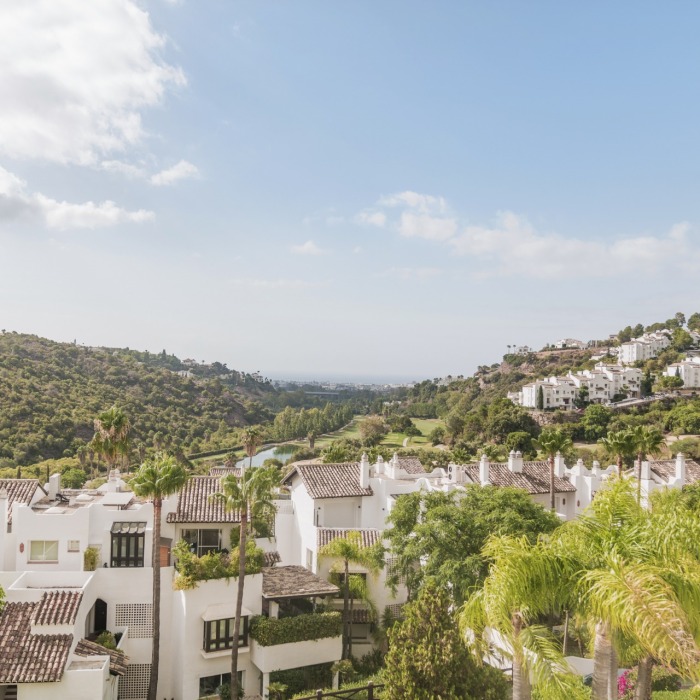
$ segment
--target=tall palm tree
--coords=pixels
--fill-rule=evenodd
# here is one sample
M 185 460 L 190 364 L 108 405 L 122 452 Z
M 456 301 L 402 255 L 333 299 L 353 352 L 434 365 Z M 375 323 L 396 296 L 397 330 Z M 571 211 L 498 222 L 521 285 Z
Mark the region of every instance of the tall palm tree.
M 664 444 L 664 439 L 662 434 L 659 430 L 649 426 L 636 426 L 631 432 L 633 445 L 637 455 L 638 468 L 637 477 L 637 502 L 641 504 L 641 476 L 642 462 L 649 456 L 658 456 L 660 453 Z
M 120 407 L 115 405 L 98 415 L 94 422 L 94 435 L 89 445 L 95 453 L 102 456 L 107 462 L 110 469 L 114 468 L 120 456 L 128 454 L 129 446 L 129 434 L 132 427 L 128 417 Z
M 598 441 L 601 445 L 608 456 L 616 460 L 618 477 L 621 477 L 625 459 L 634 456 L 636 448 L 632 432 L 629 430 L 620 430 L 622 431 L 609 432 L 606 437 L 602 438 Z
M 152 554 L 153 578 L 153 643 L 148 700 L 156 700 L 159 670 L 160 610 L 161 579 L 160 572 L 160 540 L 162 503 L 165 498 L 180 491 L 188 479 L 187 473 L 174 457 L 158 453 L 151 459 L 144 462 L 130 483 L 135 495 L 151 499 L 153 506 L 153 531 Z
M 352 650 L 352 621 L 350 611 L 351 575 L 349 569 L 351 563 L 366 569 L 375 576 L 384 565 L 384 557 L 385 551 L 383 545 L 379 542 L 368 547 L 363 546 L 361 533 L 357 531 L 349 531 L 342 537 L 338 537 L 320 548 L 318 552 L 319 557 L 340 559 L 342 563 L 344 579 L 343 584 L 344 603 L 343 608 L 343 659 L 349 658 Z
M 573 445 L 570 437 L 560 429 L 544 429 L 536 441 L 537 445 L 547 456 L 550 474 L 550 508 L 553 512 L 555 508 L 554 461 L 557 453 L 561 453 L 571 448 Z
M 231 656 L 231 698 L 238 698 L 239 690 L 238 671 L 239 637 L 246 568 L 246 547 L 251 523 L 256 520 L 265 520 L 274 515 L 276 508 L 274 501 L 275 494 L 280 482 L 279 470 L 274 467 L 251 468 L 243 471 L 240 479 L 233 475 L 228 475 L 221 480 L 222 491 L 213 495 L 212 499 L 223 501 L 226 511 L 240 514 L 240 535 L 238 551 L 238 576 L 236 605 L 233 629 L 233 640 Z
M 245 428 L 242 433 L 242 442 L 246 453 L 249 458 L 249 467 L 252 467 L 252 460 L 256 453 L 258 448 L 262 443 L 262 435 L 260 429 L 255 426 L 250 426 L 252 427 Z

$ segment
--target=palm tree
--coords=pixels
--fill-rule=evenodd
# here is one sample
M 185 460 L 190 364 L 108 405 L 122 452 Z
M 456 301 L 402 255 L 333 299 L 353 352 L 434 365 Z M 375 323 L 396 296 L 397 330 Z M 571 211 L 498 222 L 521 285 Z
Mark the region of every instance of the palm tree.
M 384 565 L 384 547 L 380 542 L 367 547 L 363 546 L 361 533 L 357 531 L 348 531 L 344 537 L 338 537 L 320 548 L 318 552 L 319 557 L 326 557 L 342 560 L 344 580 L 343 585 L 344 602 L 343 609 L 343 659 L 349 658 L 352 650 L 352 621 L 350 611 L 351 576 L 349 569 L 351 563 L 365 568 L 375 576 Z
M 242 435 L 242 442 L 246 453 L 249 458 L 249 467 L 252 467 L 252 460 L 256 453 L 257 449 L 262 443 L 262 435 L 260 429 L 254 425 L 243 430 Z
M 246 549 L 249 527 L 256 519 L 265 520 L 274 515 L 275 510 L 274 497 L 280 482 L 279 470 L 274 467 L 266 467 L 254 468 L 244 469 L 240 479 L 233 475 L 228 475 L 221 480 L 222 492 L 214 494 L 212 498 L 223 502 L 226 510 L 240 515 L 240 535 L 238 551 L 238 563 L 239 567 L 236 605 L 233 630 L 233 640 L 231 658 L 231 698 L 238 698 L 239 690 L 238 669 L 239 639 L 246 566 Z
M 654 514 L 638 505 L 630 481 L 616 479 L 600 491 L 589 508 L 577 520 L 566 523 L 553 534 L 553 546 L 569 559 L 577 562 L 575 576 L 570 580 L 575 607 L 595 626 L 593 700 L 604 700 L 617 696 L 617 663 L 613 639 L 617 635 L 632 641 L 641 649 L 648 671 L 653 658 L 693 678 L 698 676 L 700 657 L 700 568 L 699 549 L 700 525 L 697 518 L 670 507 L 657 507 Z
M 550 474 L 550 508 L 553 512 L 555 508 L 554 461 L 557 454 L 572 448 L 573 444 L 569 436 L 559 429 L 544 429 L 535 443 L 547 456 Z
M 153 532 L 152 555 L 153 577 L 153 638 L 152 661 L 150 674 L 148 700 L 156 700 L 159 670 L 160 610 L 161 579 L 160 574 L 160 548 L 161 514 L 163 499 L 181 490 L 188 478 L 187 473 L 174 457 L 158 453 L 150 460 L 144 462 L 130 483 L 135 495 L 151 499 L 153 506 Z
M 616 460 L 618 477 L 621 477 L 625 459 L 634 456 L 636 448 L 633 435 L 630 430 L 621 430 L 623 431 L 609 432 L 607 436 L 598 441 L 602 446 L 608 456 Z
M 641 504 L 641 476 L 642 462 L 649 456 L 658 456 L 664 444 L 664 439 L 662 433 L 658 430 L 649 426 L 637 426 L 631 431 L 634 448 L 637 453 L 638 470 L 637 475 L 637 502 Z
M 550 631 L 536 622 L 540 618 L 569 604 L 571 591 L 572 563 L 569 559 L 543 541 L 533 545 L 525 538 L 503 536 L 490 539 L 482 553 L 493 561 L 483 586 L 472 594 L 461 609 L 460 624 L 467 644 L 473 651 L 479 664 L 485 658 L 493 655 L 510 657 L 512 664 L 513 700 L 529 700 L 532 696 L 531 678 L 543 697 L 561 700 L 584 697 L 580 679 L 574 677 L 564 659 L 562 653 Z
M 107 462 L 110 470 L 116 465 L 120 455 L 128 455 L 129 445 L 129 434 L 131 427 L 129 419 L 122 409 L 115 405 L 98 415 L 94 422 L 94 435 L 89 445 L 95 453 L 102 456 Z

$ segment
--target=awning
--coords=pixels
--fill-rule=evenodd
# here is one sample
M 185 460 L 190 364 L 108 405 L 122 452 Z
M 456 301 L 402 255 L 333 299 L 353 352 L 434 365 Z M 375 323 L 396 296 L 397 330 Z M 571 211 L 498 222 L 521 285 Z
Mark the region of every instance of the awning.
M 111 530 L 111 534 L 133 534 L 145 532 L 147 523 L 145 522 L 128 521 L 124 522 L 113 522 Z
M 201 616 L 201 619 L 205 621 L 210 621 L 224 619 L 233 619 L 235 616 L 235 611 L 236 605 L 234 601 L 230 603 L 224 603 L 207 607 Z M 244 617 L 254 615 L 251 611 L 244 606 L 241 608 L 241 616 Z

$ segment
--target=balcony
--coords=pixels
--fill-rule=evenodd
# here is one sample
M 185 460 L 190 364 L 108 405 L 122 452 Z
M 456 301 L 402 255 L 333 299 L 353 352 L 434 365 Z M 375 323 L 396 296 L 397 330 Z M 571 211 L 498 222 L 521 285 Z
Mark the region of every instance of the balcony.
M 311 658 L 315 664 L 335 662 L 340 659 L 342 652 L 342 626 L 340 614 L 334 612 L 326 613 L 314 613 L 279 619 L 260 617 L 252 620 L 250 632 L 250 650 L 252 663 L 264 673 L 301 667 L 308 665 Z

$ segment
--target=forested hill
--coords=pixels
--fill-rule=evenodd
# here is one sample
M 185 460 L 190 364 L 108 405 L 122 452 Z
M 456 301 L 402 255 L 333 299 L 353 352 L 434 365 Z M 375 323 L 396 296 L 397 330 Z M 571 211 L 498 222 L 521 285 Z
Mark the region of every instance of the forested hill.
M 139 443 L 151 446 L 156 441 L 168 441 L 189 451 L 215 449 L 232 440 L 231 428 L 270 419 L 274 415 L 264 406 L 264 402 L 273 403 L 275 390 L 268 382 L 231 370 L 219 363 L 198 366 L 163 352 L 157 355 L 125 349 L 91 348 L 48 340 L 31 335 L 3 332 L 0 336 L 0 467 L 30 464 L 45 459 L 72 455 L 92 438 L 94 416 L 116 403 L 126 411 L 133 425 L 133 445 L 138 448 Z M 181 376 L 177 371 L 188 372 L 191 376 Z

